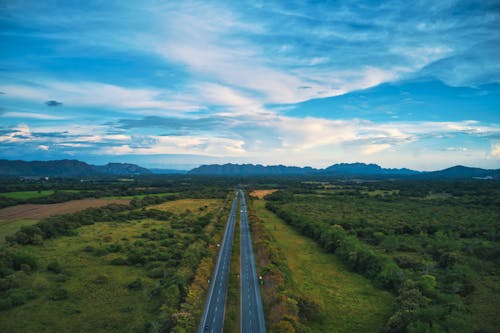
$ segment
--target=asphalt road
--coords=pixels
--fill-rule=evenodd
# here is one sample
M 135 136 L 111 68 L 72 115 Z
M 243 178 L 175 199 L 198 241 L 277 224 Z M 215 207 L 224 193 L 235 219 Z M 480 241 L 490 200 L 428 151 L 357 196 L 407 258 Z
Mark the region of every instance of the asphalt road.
M 218 333 L 223 331 L 225 307 L 226 301 L 228 276 L 232 249 L 235 224 L 237 211 L 238 193 L 236 193 L 233 201 L 232 206 L 226 227 L 222 243 L 220 247 L 217 263 L 211 280 L 210 287 L 200 325 L 199 330 L 200 333 L 211 332 Z
M 240 223 L 241 267 L 241 284 L 241 333 L 266 333 L 263 309 L 259 287 L 259 281 L 256 270 L 250 232 L 247 217 L 247 209 L 244 194 L 240 190 Z

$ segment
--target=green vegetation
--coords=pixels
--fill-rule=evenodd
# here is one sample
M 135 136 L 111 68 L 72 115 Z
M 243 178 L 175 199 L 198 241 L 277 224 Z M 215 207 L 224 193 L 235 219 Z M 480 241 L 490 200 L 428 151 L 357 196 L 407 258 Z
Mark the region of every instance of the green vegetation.
M 240 224 L 236 223 L 234 233 L 233 247 L 228 280 L 228 286 L 226 308 L 225 314 L 224 331 L 227 332 L 240 332 Z
M 330 191 L 321 186 L 319 194 L 314 184 L 302 184 L 267 196 L 267 207 L 301 233 L 313 239 L 325 250 L 334 254 L 353 271 L 362 274 L 379 286 L 395 293 L 397 297 L 392 314 L 385 327 L 386 332 L 494 332 L 500 323 L 494 309 L 500 308 L 498 288 L 500 248 L 497 241 L 500 217 L 500 189 L 497 182 L 430 182 L 410 183 L 401 181 L 357 184 L 341 183 Z
M 281 250 L 284 255 L 288 269 L 285 286 L 293 294 L 303 296 L 299 305 L 306 326 L 313 332 L 358 332 L 379 331 L 384 325 L 390 314 L 393 298 L 391 294 L 377 289 L 365 278 L 352 272 L 332 254 L 325 253 L 316 243 L 298 233 L 265 208 L 265 202 L 261 200 L 253 200 L 252 207 L 257 215 L 263 220 L 263 226 L 272 235 L 272 239 Z
M 30 226 L 37 223 L 39 221 L 37 220 L 33 220 L 29 219 L 23 220 L 4 221 L 0 221 L 0 246 L 4 244 L 5 242 L 6 237 L 14 235 L 21 227 Z
M 27 199 L 38 198 L 48 196 L 54 194 L 54 191 L 50 190 L 44 190 L 42 191 L 26 191 L 10 192 L 0 193 L 0 197 L 1 196 L 14 199 Z
M 12 197 L 0 196 L 0 207 L 25 203 L 50 203 L 82 198 L 127 197 L 131 201 L 38 220 L 3 220 L 0 225 L 0 259 L 0 325 L 2 332 L 50 332 L 67 330 L 93 332 L 194 332 L 198 326 L 215 260 L 229 210 L 232 189 L 244 182 L 260 200 L 249 198 L 249 220 L 258 272 L 265 280 L 261 288 L 268 332 L 438 332 L 493 333 L 500 327 L 500 248 L 498 242 L 500 214 L 500 184 L 495 181 L 442 182 L 432 181 L 333 181 L 329 178 L 279 177 L 241 178 L 152 175 L 132 178 L 125 183 L 113 178 L 29 180 L 0 179 L 0 193 L 23 192 Z M 239 326 L 238 237 L 235 237 L 225 331 L 237 331 Z M 41 194 L 30 198 L 28 192 Z
M 191 331 L 196 326 L 203 304 L 205 290 L 200 282 L 211 269 L 216 242 L 223 227 L 222 219 L 227 212 L 220 199 L 184 199 L 170 205 L 157 206 L 162 202 L 176 198 L 175 197 L 148 197 L 132 200 L 131 205 L 111 205 L 100 208 L 88 209 L 79 213 L 51 217 L 31 226 L 23 227 L 8 239 L 9 245 L 4 247 L 0 256 L 0 326 L 4 332 L 52 332 L 56 331 L 133 332 Z

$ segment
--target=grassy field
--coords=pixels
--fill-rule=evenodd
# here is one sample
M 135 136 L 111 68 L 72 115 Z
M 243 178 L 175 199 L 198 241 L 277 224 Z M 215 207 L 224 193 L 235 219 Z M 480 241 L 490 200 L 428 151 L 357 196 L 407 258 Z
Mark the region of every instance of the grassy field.
M 389 292 L 382 291 L 374 287 L 370 281 L 349 271 L 334 255 L 325 253 L 315 242 L 299 234 L 266 209 L 264 200 L 253 200 L 253 207 L 260 218 L 264 220 L 265 225 L 285 254 L 290 271 L 290 285 L 294 292 L 304 295 L 318 302 L 321 309 L 321 321 L 307 323 L 313 332 L 375 332 L 380 330 L 383 326 L 391 312 L 393 297 Z
M 176 246 L 181 243 L 188 247 L 196 239 L 194 234 L 172 229 L 170 222 L 150 219 L 141 219 L 122 222 L 106 222 L 80 227 L 75 236 L 66 236 L 45 240 L 43 245 L 18 246 L 14 250 L 18 253 L 25 253 L 35 258 L 38 263 L 37 271 L 30 273 L 19 271 L 15 272 L 15 278 L 20 287 L 31 289 L 37 296 L 24 304 L 0 312 L 0 325 L 2 332 L 149 332 L 158 324 L 158 309 L 165 299 L 178 297 L 177 293 L 155 294 L 160 282 L 148 274 L 147 265 L 110 265 L 112 260 L 125 255 L 121 252 L 99 251 L 119 243 L 123 249 L 136 248 L 138 243 L 144 244 L 141 248 L 147 254 L 154 244 L 146 235 L 152 235 L 159 230 L 166 230 L 174 233 L 172 238 L 165 240 L 173 245 L 162 244 L 162 239 L 158 240 L 160 247 L 155 247 L 168 255 L 168 246 Z M 218 212 L 223 204 L 221 200 L 196 200 L 184 199 L 155 207 L 184 214 L 174 216 L 174 222 L 180 218 L 188 220 L 210 213 Z M 59 262 L 61 272 L 55 273 L 47 268 L 51 262 Z M 173 316 L 172 308 L 161 308 L 164 319 Z M 129 288 L 130 283 L 138 279 L 142 281 L 141 288 Z M 190 276 L 184 265 L 177 272 L 178 276 Z M 186 210 L 190 210 L 190 214 L 185 214 Z M 214 228 L 209 224 L 206 228 Z
M 108 265 L 112 255 L 97 257 L 84 251 L 85 246 L 99 247 L 105 243 L 104 239 L 119 240 L 125 237 L 132 239 L 141 233 L 164 222 L 144 221 L 117 224 L 111 223 L 103 223 L 80 228 L 78 236 L 59 238 L 45 242 L 43 246 L 26 246 L 18 249 L 23 252 L 35 255 L 39 262 L 39 266 L 45 268 L 52 261 L 58 261 L 65 273 L 56 275 L 43 269 L 31 275 L 19 274 L 24 283 L 35 288 L 40 296 L 26 304 L 0 313 L 0 327 L 3 327 L 3 332 L 64 332 L 71 327 L 71 331 L 78 332 L 90 331 L 97 332 L 136 332 L 142 330 L 145 323 L 152 318 L 147 309 L 148 296 L 140 291 L 132 291 L 127 288 L 127 284 L 138 278 L 142 279 L 147 287 L 153 283 L 140 268 Z M 56 301 L 50 300 L 50 296 L 58 289 L 66 289 L 69 295 L 69 299 Z M 95 283 L 97 276 L 107 276 L 107 283 Z M 127 329 L 119 323 L 128 322 Z
M 26 226 L 32 225 L 38 222 L 38 220 L 32 219 L 23 219 L 19 220 L 5 221 L 0 221 L 0 246 L 4 244 L 5 242 L 5 237 L 8 236 L 12 235 L 20 229 L 21 227 Z
M 14 199 L 27 199 L 38 198 L 48 196 L 54 194 L 54 190 L 45 190 L 43 191 L 28 191 L 10 192 L 6 192 L 0 193 L 0 196 L 2 196 Z
M 182 199 L 180 200 L 170 201 L 159 205 L 155 205 L 150 207 L 151 208 L 168 211 L 178 214 L 185 213 L 186 211 L 197 212 L 195 211 L 201 212 L 206 210 L 213 211 L 217 208 L 221 208 L 221 201 L 217 199 Z
M 154 196 L 158 197 L 159 196 L 174 195 L 178 193 L 166 192 L 165 193 L 145 194 L 138 195 L 122 196 L 107 196 L 102 198 L 105 199 L 134 199 L 134 198 L 138 199 L 142 199 L 145 197 L 149 197 Z

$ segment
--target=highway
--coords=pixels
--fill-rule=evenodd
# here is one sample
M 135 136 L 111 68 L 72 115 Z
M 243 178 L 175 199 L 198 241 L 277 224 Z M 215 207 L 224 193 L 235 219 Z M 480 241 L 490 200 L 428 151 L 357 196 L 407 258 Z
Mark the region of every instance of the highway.
M 204 333 L 209 332 L 218 333 L 223 331 L 224 319 L 228 280 L 228 276 L 232 249 L 238 200 L 238 192 L 236 192 L 233 201 L 232 206 L 219 252 L 216 266 L 211 280 L 210 287 L 201 321 L 200 322 L 199 332 Z
M 256 270 L 254 257 L 249 227 L 247 217 L 247 209 L 244 194 L 240 189 L 240 230 L 241 270 L 240 274 L 241 281 L 240 285 L 241 299 L 241 333 L 265 333 L 266 331 L 258 278 Z

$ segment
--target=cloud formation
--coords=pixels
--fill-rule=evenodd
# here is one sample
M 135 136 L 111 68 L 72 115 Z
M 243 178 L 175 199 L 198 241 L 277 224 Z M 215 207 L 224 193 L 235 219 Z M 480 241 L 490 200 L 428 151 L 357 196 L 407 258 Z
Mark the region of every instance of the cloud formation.
M 7 2 L 2 6 L 0 44 L 10 46 L 0 60 L 0 82 L 3 128 L 0 137 L 1 157 L 14 157 L 17 150 L 33 151 L 33 156 L 43 158 L 76 154 L 91 158 L 104 158 L 106 153 L 114 156 L 185 155 L 203 162 L 209 156 L 237 161 L 324 165 L 334 161 L 353 159 L 413 167 L 406 162 L 419 163 L 425 154 L 436 163 L 474 162 L 483 165 L 493 165 L 499 133 L 500 59 L 497 34 L 500 18 L 495 2 L 448 1 L 440 2 L 422 0 L 407 4 L 403 2 L 298 2 L 266 1 L 112 2 L 90 1 L 71 6 L 52 1 Z M 60 101 L 64 101 L 64 116 L 57 113 Z M 447 150 L 448 146 L 467 149 Z

